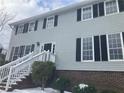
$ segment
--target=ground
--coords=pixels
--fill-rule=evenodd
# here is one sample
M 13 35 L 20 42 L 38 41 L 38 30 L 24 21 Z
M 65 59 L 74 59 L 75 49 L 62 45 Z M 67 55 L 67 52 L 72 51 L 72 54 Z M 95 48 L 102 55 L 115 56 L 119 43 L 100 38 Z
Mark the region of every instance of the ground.
M 33 88 L 20 90 L 16 89 L 11 92 L 6 92 L 2 90 L 0 90 L 0 93 L 59 93 L 59 92 L 51 88 L 45 88 L 45 90 L 43 91 L 41 91 L 41 88 L 37 87 L 39 88 Z M 65 93 L 72 93 L 70 92 L 66 92 L 65 90 Z

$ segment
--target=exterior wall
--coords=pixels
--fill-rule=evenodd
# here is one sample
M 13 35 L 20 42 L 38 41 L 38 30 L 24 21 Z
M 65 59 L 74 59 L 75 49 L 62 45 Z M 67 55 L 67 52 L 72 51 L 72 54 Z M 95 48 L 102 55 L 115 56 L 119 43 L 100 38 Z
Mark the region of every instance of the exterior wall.
M 56 56 L 56 65 L 58 70 L 84 70 L 107 71 L 124 71 L 124 63 L 123 61 L 107 62 L 76 62 L 76 38 L 82 37 L 86 37 L 98 35 L 107 34 L 113 33 L 122 32 L 124 31 L 124 25 L 123 27 L 124 21 L 122 20 L 124 17 L 124 12 L 118 14 L 114 14 L 114 15 L 100 17 L 93 19 L 90 20 L 77 22 L 77 13 L 76 9 L 74 10 L 72 10 L 58 14 L 56 15 L 59 15 L 58 22 L 58 26 L 54 28 L 50 29 L 42 29 L 43 23 L 43 19 L 39 19 L 38 28 L 38 30 L 34 32 L 34 31 L 23 34 L 19 34 L 15 36 L 13 31 L 12 37 L 9 50 L 10 50 L 11 50 L 12 46 L 19 46 L 23 45 L 36 44 L 36 42 L 44 43 L 45 42 L 55 42 L 56 44 L 56 50 L 55 48 Z M 10 51 L 9 52 L 7 56 L 7 61 L 10 55 Z
M 69 79 L 70 79 L 72 87 L 73 86 L 81 83 L 85 83 L 86 84 L 95 86 L 98 91 L 100 92 L 97 93 L 101 93 L 100 91 L 105 90 L 112 90 L 117 92 L 118 93 L 124 93 L 124 72 L 109 72 L 103 71 L 105 72 L 99 71 L 71 71 L 59 70 L 61 71 L 57 71 L 57 75 L 59 76 L 63 76 Z

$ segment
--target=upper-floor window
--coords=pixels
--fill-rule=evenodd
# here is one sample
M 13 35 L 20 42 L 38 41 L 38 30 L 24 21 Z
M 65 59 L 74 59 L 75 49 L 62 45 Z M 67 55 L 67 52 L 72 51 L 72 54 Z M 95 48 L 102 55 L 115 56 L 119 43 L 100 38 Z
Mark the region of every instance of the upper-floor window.
M 83 38 L 82 41 L 82 61 L 93 61 L 93 41 L 92 37 L 86 37 L 88 38 Z
M 92 5 L 87 6 L 82 8 L 77 9 L 77 21 L 85 20 L 93 18 L 95 18 L 108 15 L 117 13 L 122 12 L 124 11 L 124 0 L 106 0 L 103 2 L 99 2 Z
M 17 34 L 22 33 L 23 33 L 24 27 L 24 25 L 19 25 L 18 28 Z
M 52 28 L 57 26 L 58 24 L 58 15 L 54 15 L 56 16 L 52 16 L 45 18 L 44 17 L 43 25 L 43 29 L 48 28 Z
M 116 13 L 118 12 L 118 7 L 117 0 L 110 0 L 105 2 L 105 7 L 106 15 Z
M 82 16 L 83 18 L 81 19 L 85 20 L 93 18 L 92 17 L 92 7 L 90 6 L 86 7 L 85 6 L 82 10 L 83 15 Z
M 54 16 L 49 17 L 47 18 L 47 22 L 46 27 L 49 28 L 53 28 L 54 26 Z
M 123 54 L 122 47 L 122 43 L 121 34 L 117 33 L 119 34 L 112 34 L 108 35 L 108 44 L 109 52 L 109 56 L 110 60 L 118 60 L 123 59 Z
M 30 22 L 32 23 L 29 23 L 28 31 L 31 32 L 29 31 L 34 31 L 35 26 L 35 22 Z

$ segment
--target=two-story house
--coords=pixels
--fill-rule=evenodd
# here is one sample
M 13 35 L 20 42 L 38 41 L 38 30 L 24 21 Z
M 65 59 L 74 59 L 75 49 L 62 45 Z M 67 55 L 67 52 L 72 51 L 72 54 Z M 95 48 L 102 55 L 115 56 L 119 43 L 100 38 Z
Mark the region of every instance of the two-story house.
M 119 91 L 124 92 L 124 0 L 86 0 L 85 2 L 69 5 L 69 6 L 58 9 L 36 16 L 15 22 L 9 25 L 13 28 L 9 49 L 6 60 L 12 61 L 17 59 L 18 57 L 22 57 L 32 51 L 38 50 L 40 53 L 44 50 L 48 50 L 56 56 L 55 62 L 58 73 L 58 75 L 63 75 L 69 78 L 74 82 L 82 82 L 95 85 L 98 88 L 110 88 L 115 89 Z

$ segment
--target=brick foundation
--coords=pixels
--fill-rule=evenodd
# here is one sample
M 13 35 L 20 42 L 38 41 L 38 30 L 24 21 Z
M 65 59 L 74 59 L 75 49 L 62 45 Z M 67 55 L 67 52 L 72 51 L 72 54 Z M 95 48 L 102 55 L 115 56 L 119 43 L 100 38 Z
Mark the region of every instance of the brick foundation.
M 64 76 L 70 79 L 72 84 L 72 86 L 76 84 L 81 83 L 81 82 L 84 83 L 91 85 L 94 85 L 98 90 L 99 91 L 103 90 L 104 89 L 108 89 L 116 91 L 118 93 L 124 93 L 124 72 L 112 72 L 96 71 L 68 71 L 64 70 L 62 71 L 58 70 L 57 73 L 58 76 Z

